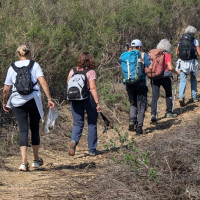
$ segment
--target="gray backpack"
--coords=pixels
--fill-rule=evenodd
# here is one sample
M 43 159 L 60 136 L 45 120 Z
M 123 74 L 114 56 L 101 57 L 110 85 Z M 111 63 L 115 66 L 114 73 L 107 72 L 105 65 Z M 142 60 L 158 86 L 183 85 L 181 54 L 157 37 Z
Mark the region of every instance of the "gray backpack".
M 91 69 L 87 69 L 83 71 L 78 71 L 75 69 L 73 69 L 74 73 L 70 79 L 67 86 L 67 100 L 72 101 L 79 100 L 83 100 L 87 98 L 88 98 L 89 94 L 89 90 L 87 84 L 87 78 L 86 73 Z

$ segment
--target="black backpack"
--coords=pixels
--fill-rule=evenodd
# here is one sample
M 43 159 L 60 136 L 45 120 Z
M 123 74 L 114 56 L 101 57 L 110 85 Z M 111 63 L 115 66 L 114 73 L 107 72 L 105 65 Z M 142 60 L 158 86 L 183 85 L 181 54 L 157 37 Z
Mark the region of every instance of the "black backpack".
M 178 55 L 181 60 L 185 60 L 196 59 L 196 51 L 194 43 L 194 36 L 191 34 L 183 34 L 181 40 L 180 38 L 179 47 L 179 55 Z
M 15 93 L 16 92 L 17 92 L 22 95 L 27 95 L 33 92 L 34 91 L 33 87 L 38 83 L 33 83 L 31 79 L 31 73 L 30 71 L 34 64 L 34 61 L 32 60 L 30 60 L 30 62 L 28 66 L 24 66 L 20 68 L 16 67 L 14 63 L 11 65 L 15 72 L 17 73 L 15 85 L 16 89 Z

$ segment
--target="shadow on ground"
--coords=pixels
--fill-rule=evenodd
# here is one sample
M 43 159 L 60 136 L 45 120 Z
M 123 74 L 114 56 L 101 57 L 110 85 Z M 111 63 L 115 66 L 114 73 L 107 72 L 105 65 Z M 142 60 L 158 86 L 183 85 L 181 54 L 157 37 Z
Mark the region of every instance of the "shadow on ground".
M 76 165 L 60 165 L 56 167 L 50 168 L 53 170 L 59 170 L 68 169 L 72 170 L 81 169 L 92 169 L 96 168 L 96 164 L 95 162 L 91 162 L 87 163 L 86 162 Z
M 175 119 L 175 118 L 167 120 L 160 122 L 158 121 L 160 120 L 164 118 L 163 116 L 163 118 L 159 118 L 157 122 L 151 124 L 155 126 L 147 128 L 144 130 L 146 133 L 150 133 L 156 130 L 163 130 L 168 129 L 173 125 L 180 124 L 182 120 Z

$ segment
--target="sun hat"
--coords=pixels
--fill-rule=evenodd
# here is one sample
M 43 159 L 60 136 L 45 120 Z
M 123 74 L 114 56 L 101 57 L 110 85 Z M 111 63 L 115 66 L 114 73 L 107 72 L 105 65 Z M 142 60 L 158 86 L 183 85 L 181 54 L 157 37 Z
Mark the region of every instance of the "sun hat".
M 136 39 L 132 41 L 131 44 L 132 47 L 142 46 L 142 42 L 138 39 Z

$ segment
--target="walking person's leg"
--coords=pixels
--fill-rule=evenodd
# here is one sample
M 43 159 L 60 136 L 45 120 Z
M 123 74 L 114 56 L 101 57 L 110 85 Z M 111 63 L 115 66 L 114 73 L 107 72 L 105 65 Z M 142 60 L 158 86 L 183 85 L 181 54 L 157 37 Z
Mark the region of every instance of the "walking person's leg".
M 28 113 L 24 107 L 25 106 L 21 106 L 19 107 L 13 107 L 13 111 L 14 111 L 19 128 L 19 143 L 20 149 L 22 160 L 22 164 L 20 166 L 19 170 L 23 171 L 27 171 L 28 170 L 27 155 L 28 137 Z
M 127 86 L 127 91 L 129 99 L 130 104 L 130 108 L 129 115 L 130 115 L 129 122 L 129 131 L 134 131 L 135 127 L 135 126 L 137 123 L 137 86 L 131 85 L 132 86 Z
M 157 80 L 153 80 L 151 85 L 152 87 L 152 95 L 151 110 L 151 121 L 154 122 L 158 119 L 156 119 L 157 109 L 157 105 L 159 97 L 160 87 L 160 83 L 159 79 Z
M 200 99 L 197 98 L 197 79 L 193 72 L 190 73 L 191 80 L 190 78 L 191 86 L 191 95 L 193 99 L 194 102 L 196 102 Z
M 163 78 L 162 85 L 165 91 L 166 99 L 166 117 L 176 117 L 177 115 L 178 114 L 172 113 L 172 90 L 171 79 L 169 78 Z
M 136 134 L 139 135 L 143 133 L 143 130 L 142 130 L 145 114 L 147 107 L 147 94 L 148 90 L 147 86 L 142 86 L 144 87 L 140 87 L 138 92 L 137 99 L 137 110 L 138 114 L 137 121 Z
M 39 123 L 41 118 L 37 107 L 34 99 L 32 99 L 27 105 L 29 111 L 30 125 L 31 133 L 31 137 L 33 152 L 34 159 L 32 165 L 32 167 L 37 168 L 43 165 L 43 161 L 42 158 L 40 158 L 38 154 L 40 145 L 39 125 Z
M 179 89 L 179 102 L 181 107 L 183 107 L 185 104 L 185 92 L 187 81 L 187 75 L 183 72 L 181 70 L 180 74 L 180 78 Z
M 78 102 L 72 101 L 71 104 L 71 108 L 74 124 L 72 129 L 72 133 L 70 143 L 70 149 L 69 154 L 70 156 L 74 156 L 75 154 L 76 145 L 79 143 L 80 137 L 81 137 L 84 125 L 84 106 L 83 102 Z
M 85 108 L 87 113 L 88 127 L 88 139 L 87 137 L 88 143 L 89 153 L 91 156 L 96 155 L 97 141 L 97 122 L 98 114 L 96 109 L 96 105 L 95 105 L 93 100 L 90 98 L 88 98 L 84 103 Z

